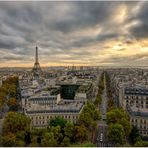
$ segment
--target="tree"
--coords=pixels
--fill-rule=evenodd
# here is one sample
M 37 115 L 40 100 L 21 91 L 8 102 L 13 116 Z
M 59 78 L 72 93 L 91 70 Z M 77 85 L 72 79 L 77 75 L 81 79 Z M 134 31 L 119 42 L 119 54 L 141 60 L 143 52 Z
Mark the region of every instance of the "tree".
M 140 136 L 139 130 L 138 130 L 137 126 L 133 126 L 130 134 L 130 138 L 133 144 L 135 143 Z
M 22 114 L 15 112 L 9 112 L 6 116 L 4 120 L 3 129 L 3 135 L 6 135 L 10 133 L 14 133 L 14 134 L 18 132 L 23 131 L 27 132 L 30 131 L 30 127 L 31 119 L 28 117 Z
M 102 98 L 100 94 L 98 94 L 94 102 L 94 104 L 97 108 L 100 103 L 101 105 Z
M 144 145 L 142 139 L 140 139 L 136 141 L 134 145 L 136 147 L 144 147 Z
M 114 109 L 115 109 L 115 107 L 114 102 L 112 98 L 111 98 L 109 99 L 108 100 L 108 111 L 110 111 Z
M 43 136 L 43 138 L 41 142 L 41 146 L 46 147 L 56 147 L 57 146 L 57 142 L 54 138 L 54 134 L 51 132 L 46 132 Z
M 91 141 L 94 142 L 95 140 L 95 136 L 98 126 L 98 122 L 94 121 L 92 125 L 92 130 Z
M 30 146 L 33 147 L 40 147 L 41 145 L 41 140 L 43 137 L 43 135 L 46 135 L 44 134 L 48 132 L 47 128 L 42 128 L 36 129 L 38 128 L 33 128 L 31 132 L 31 142 Z
M 131 124 L 129 120 L 130 119 L 125 118 L 121 118 L 121 121 L 120 119 L 119 124 L 121 124 L 123 126 L 126 136 L 130 136 L 129 135 L 131 131 Z
M 92 117 L 90 113 L 88 112 L 82 112 L 79 117 L 79 123 L 80 125 L 84 125 L 85 127 L 89 129 L 90 128 L 93 121 L 92 122 Z
M 16 138 L 15 134 L 11 133 L 8 134 L 2 137 L 2 146 L 7 147 L 15 147 L 16 145 Z
M 118 123 L 122 125 L 124 129 L 126 136 L 128 136 L 129 135 L 131 130 L 131 126 L 129 118 L 127 114 L 123 109 L 119 108 L 115 109 L 114 109 L 108 112 L 107 115 L 107 120 L 108 124 L 114 123 L 112 124 Z
M 148 147 L 148 141 L 143 141 L 143 145 L 144 147 Z
M 93 123 L 93 121 L 98 121 L 101 117 L 100 113 L 95 107 L 93 103 L 89 102 L 88 101 L 85 107 L 84 106 L 82 113 L 80 114 L 78 122 L 81 124 L 85 125 L 86 128 L 90 129 Z
M 95 144 L 94 144 L 89 141 L 86 141 L 82 143 L 74 144 L 70 145 L 70 147 L 95 147 Z
M 74 126 L 72 122 L 67 122 L 64 128 L 64 135 L 70 139 L 72 138 L 74 130 Z
M 39 147 L 40 146 L 38 142 L 37 141 L 37 136 L 35 136 L 31 138 L 31 142 L 29 146 L 30 147 Z
M 93 142 L 95 135 L 95 130 L 96 132 L 98 125 L 97 127 L 97 122 L 101 117 L 99 110 L 97 109 L 96 108 L 94 104 L 90 102 L 87 102 L 86 106 L 84 107 L 82 112 L 81 113 L 79 117 L 78 123 L 79 125 L 83 125 L 86 129 L 86 130 L 90 132 L 89 136 L 89 140 L 92 140 Z
M 90 142 L 87 142 L 83 143 L 79 146 L 84 147 L 94 147 L 96 146 L 92 143 Z
M 0 91 L 0 108 L 1 110 L 4 104 L 6 94 L 4 92 Z
M 87 140 L 88 140 L 88 131 L 85 127 L 84 125 L 79 125 L 81 126 L 75 126 L 74 131 L 74 138 L 76 142 L 80 142 L 81 143 Z
M 16 136 L 16 146 L 19 147 L 24 147 L 25 145 L 25 140 L 24 142 L 25 136 L 25 131 L 19 131 L 15 134 Z
M 55 126 L 57 127 L 52 126 L 51 128 L 50 126 L 50 132 L 53 133 L 54 137 L 54 138 L 57 142 L 58 144 L 62 141 L 63 137 L 62 133 L 61 132 L 61 127 L 59 126 Z
M 59 116 L 57 117 L 56 117 L 50 120 L 50 121 L 49 125 L 52 126 L 56 127 L 57 126 L 61 126 L 59 127 L 64 128 L 67 121 L 63 118 Z
M 99 110 L 96 109 L 94 112 L 93 118 L 96 122 L 97 121 L 101 119 L 101 115 L 99 111 Z
M 17 111 L 19 107 L 19 105 L 16 99 L 14 98 L 10 98 L 12 99 L 8 100 L 8 104 L 10 112 L 11 111 Z
M 27 146 L 31 143 L 31 139 L 30 132 L 27 132 L 26 131 L 24 140 L 26 145 Z
M 66 136 L 65 136 L 61 144 L 62 147 L 66 147 L 70 146 L 70 138 Z
M 108 136 L 109 140 L 116 144 L 123 144 L 125 141 L 125 133 L 122 125 L 115 123 L 117 124 L 111 124 L 109 127 Z

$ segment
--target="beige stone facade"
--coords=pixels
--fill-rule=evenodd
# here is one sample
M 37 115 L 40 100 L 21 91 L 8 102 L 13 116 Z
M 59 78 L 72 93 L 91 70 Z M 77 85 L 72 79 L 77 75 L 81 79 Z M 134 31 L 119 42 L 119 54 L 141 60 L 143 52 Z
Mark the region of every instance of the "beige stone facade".
M 148 135 L 148 117 L 146 118 L 147 117 L 143 118 L 145 117 L 135 116 L 131 116 L 130 120 L 131 118 L 130 122 L 131 120 L 132 125 L 137 126 L 141 135 L 145 137 L 147 137 Z
M 59 113 L 58 114 L 56 113 L 52 113 L 48 114 L 38 113 L 39 114 L 35 113 L 37 114 L 29 114 L 27 115 L 31 118 L 32 122 L 32 125 L 35 127 L 46 127 L 48 124 L 50 120 L 51 119 L 52 119 L 58 116 L 62 117 L 66 120 L 68 120 L 74 123 L 76 123 L 77 119 L 79 118 L 79 114 L 77 113 L 61 113 L 63 114 Z

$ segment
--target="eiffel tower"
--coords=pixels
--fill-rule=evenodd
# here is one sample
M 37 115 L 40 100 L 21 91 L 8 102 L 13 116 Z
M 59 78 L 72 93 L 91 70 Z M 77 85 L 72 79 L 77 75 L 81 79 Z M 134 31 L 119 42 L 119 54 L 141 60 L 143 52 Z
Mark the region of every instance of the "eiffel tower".
M 36 45 L 36 50 L 35 61 L 33 69 L 32 68 L 33 76 L 36 80 L 37 79 L 41 76 L 42 70 L 41 70 L 38 58 L 38 48 Z

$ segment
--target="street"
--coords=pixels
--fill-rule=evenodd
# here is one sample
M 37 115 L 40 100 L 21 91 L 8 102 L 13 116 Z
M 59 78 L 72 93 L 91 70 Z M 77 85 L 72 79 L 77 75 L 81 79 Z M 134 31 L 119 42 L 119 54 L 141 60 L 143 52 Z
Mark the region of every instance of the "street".
M 107 104 L 107 95 L 106 91 L 107 93 L 106 88 L 106 83 L 105 74 L 104 76 L 104 91 L 102 96 L 102 100 L 100 108 L 100 110 L 102 117 L 103 120 L 106 120 Z
M 103 147 L 112 146 L 108 141 L 107 134 L 108 126 L 105 120 L 106 120 L 107 104 L 107 94 L 106 87 L 106 83 L 105 74 L 104 77 L 104 90 L 102 96 L 102 101 L 100 107 L 100 111 L 102 118 L 102 119 L 103 120 L 99 121 L 98 126 L 98 132 L 97 136 L 96 145 L 99 147 Z
M 97 146 L 101 147 L 101 146 L 105 147 L 103 146 L 107 146 L 107 131 L 108 127 L 105 121 L 99 121 L 98 128 L 98 133 L 97 142 Z

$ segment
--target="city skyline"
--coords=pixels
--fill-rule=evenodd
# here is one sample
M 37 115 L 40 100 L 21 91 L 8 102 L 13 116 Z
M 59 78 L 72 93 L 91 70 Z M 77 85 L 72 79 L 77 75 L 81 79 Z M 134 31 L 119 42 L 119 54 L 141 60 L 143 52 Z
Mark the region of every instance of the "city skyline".
M 34 62 L 35 54 L 35 46 L 38 45 L 39 49 L 39 59 L 41 66 L 69 66 L 73 65 L 84 66 L 148 66 L 148 56 L 147 39 L 148 35 L 147 31 L 148 22 L 147 18 L 148 8 L 148 1 L 136 2 L 106 2 L 97 1 L 89 2 L 49 2 L 0 2 L 0 56 L 0 67 L 32 67 Z

